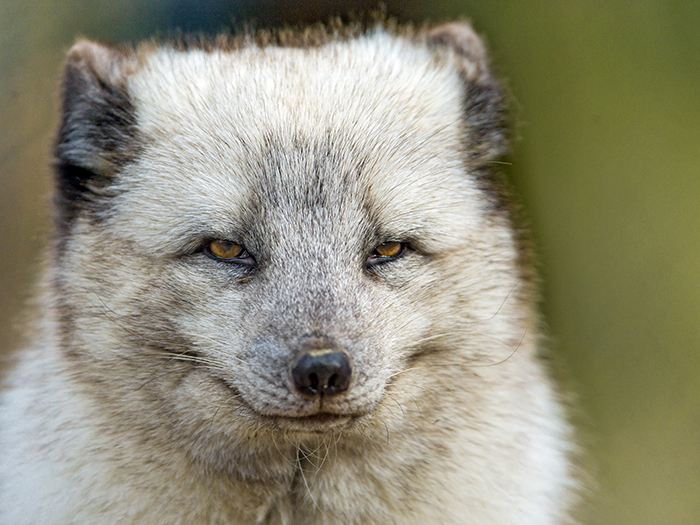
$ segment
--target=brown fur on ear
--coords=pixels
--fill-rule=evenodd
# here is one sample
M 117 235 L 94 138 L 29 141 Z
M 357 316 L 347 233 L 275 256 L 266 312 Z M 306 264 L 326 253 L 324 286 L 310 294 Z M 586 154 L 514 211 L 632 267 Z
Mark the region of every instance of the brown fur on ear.
M 59 161 L 108 175 L 133 156 L 130 147 L 135 135 L 135 119 L 132 101 L 126 87 L 126 78 L 136 65 L 136 57 L 132 52 L 106 46 L 82 39 L 69 52 L 63 79 L 63 117 L 58 136 L 56 154 Z
M 82 39 L 75 43 L 68 53 L 65 68 L 81 70 L 97 79 L 101 80 L 108 84 L 123 84 L 125 77 L 133 71 L 136 64 L 135 56 L 132 51 L 122 48 L 113 47 L 85 39 Z
M 453 50 L 456 55 L 464 59 L 462 65 L 465 75 L 468 80 L 475 80 L 483 75 L 488 74 L 488 60 L 486 50 L 482 41 L 474 31 L 470 25 L 464 22 L 455 22 L 438 25 L 427 32 L 427 41 L 431 44 L 449 48 Z
M 120 168 L 135 158 L 139 151 L 134 106 L 126 85 L 126 78 L 138 64 L 134 51 L 114 48 L 86 40 L 80 40 L 70 51 L 66 62 L 63 80 L 63 100 L 62 117 L 55 145 L 58 221 L 64 231 L 82 209 L 88 207 L 94 208 L 104 191 Z

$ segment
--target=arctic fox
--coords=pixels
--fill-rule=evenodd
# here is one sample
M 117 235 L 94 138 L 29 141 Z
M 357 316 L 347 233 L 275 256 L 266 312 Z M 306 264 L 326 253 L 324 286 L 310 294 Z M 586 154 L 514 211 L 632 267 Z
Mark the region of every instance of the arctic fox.
M 63 113 L 55 149 L 55 234 L 47 251 L 33 342 L 9 376 L 0 409 L 0 522 L 8 524 L 556 524 L 568 522 L 577 487 L 571 457 L 574 445 L 562 405 L 538 356 L 540 341 L 535 285 L 525 244 L 512 222 L 510 201 L 495 167 L 508 150 L 505 102 L 500 84 L 491 73 L 483 44 L 465 22 L 416 29 L 383 23 L 368 28 L 337 26 L 115 48 L 82 40 L 69 51 L 63 85 Z

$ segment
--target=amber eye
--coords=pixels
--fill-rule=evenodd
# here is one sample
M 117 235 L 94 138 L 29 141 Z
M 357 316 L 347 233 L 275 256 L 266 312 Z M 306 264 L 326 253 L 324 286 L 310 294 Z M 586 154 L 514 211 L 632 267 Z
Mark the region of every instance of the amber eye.
M 378 255 L 382 257 L 394 257 L 398 255 L 402 251 L 403 247 L 402 243 L 398 242 L 387 242 L 378 246 L 375 250 Z
M 230 241 L 222 240 L 213 240 L 208 246 L 210 253 L 214 256 L 220 259 L 234 259 L 239 257 L 244 253 L 244 249 L 242 245 Z
M 404 243 L 394 241 L 390 241 L 381 244 L 375 248 L 374 252 L 369 256 L 366 263 L 369 268 L 387 262 L 391 261 L 402 255 L 406 246 Z

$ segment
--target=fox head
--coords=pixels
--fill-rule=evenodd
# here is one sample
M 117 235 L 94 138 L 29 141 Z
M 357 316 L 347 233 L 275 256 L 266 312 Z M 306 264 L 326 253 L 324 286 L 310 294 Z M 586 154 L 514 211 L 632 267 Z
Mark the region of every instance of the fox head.
M 161 439 L 190 443 L 188 451 L 206 463 L 224 469 L 243 446 L 264 449 L 280 435 L 299 441 L 330 433 L 362 441 L 413 428 L 418 411 L 422 422 L 447 414 L 456 421 L 475 418 L 495 382 L 512 375 L 508 368 L 533 357 L 536 320 L 528 270 L 511 222 L 508 200 L 494 165 L 508 150 L 503 92 L 490 72 L 482 44 L 467 24 L 451 24 L 418 30 L 382 27 L 256 39 L 255 35 L 204 42 L 145 44 L 137 48 L 116 48 L 82 40 L 69 52 L 64 81 L 63 116 L 56 147 L 58 248 L 51 283 L 58 291 L 57 321 L 63 328 L 62 351 L 75 363 L 76 379 L 125 422 Z

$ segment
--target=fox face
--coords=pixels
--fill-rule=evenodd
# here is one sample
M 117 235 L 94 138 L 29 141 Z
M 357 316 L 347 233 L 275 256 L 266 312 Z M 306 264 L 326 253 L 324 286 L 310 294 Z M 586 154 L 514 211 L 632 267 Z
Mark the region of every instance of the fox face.
M 112 367 L 126 368 L 124 389 L 154 390 L 169 403 L 205 403 L 187 413 L 187 421 L 250 431 L 261 428 L 304 434 L 385 425 L 376 408 L 396 396 L 424 397 L 409 387 L 415 373 L 444 375 L 447 368 L 506 356 L 523 332 L 523 317 L 504 321 L 494 315 L 518 280 L 517 251 L 506 215 L 497 211 L 498 200 L 483 183 L 485 167 L 504 151 L 504 131 L 492 119 L 503 114 L 498 87 L 485 70 L 480 49 L 465 51 L 449 40 L 460 39 L 454 27 L 425 36 L 397 38 L 380 29 L 357 38 L 309 48 L 257 47 L 181 51 L 171 47 L 117 50 L 86 42 L 76 45 L 69 59 L 65 93 L 66 110 L 57 148 L 62 188 L 63 266 L 83 269 L 78 275 L 60 274 L 56 281 L 67 296 L 89 297 L 90 312 L 80 312 L 67 299 L 65 309 L 80 322 L 104 325 L 103 330 L 84 330 L 68 346 L 95 366 L 96 375 L 112 374 Z M 484 333 L 510 331 L 517 335 L 501 341 L 470 342 Z M 117 356 L 108 341 L 93 340 L 96 334 L 119 342 Z M 163 372 L 153 379 L 149 360 Z M 446 390 L 461 382 L 459 371 Z

